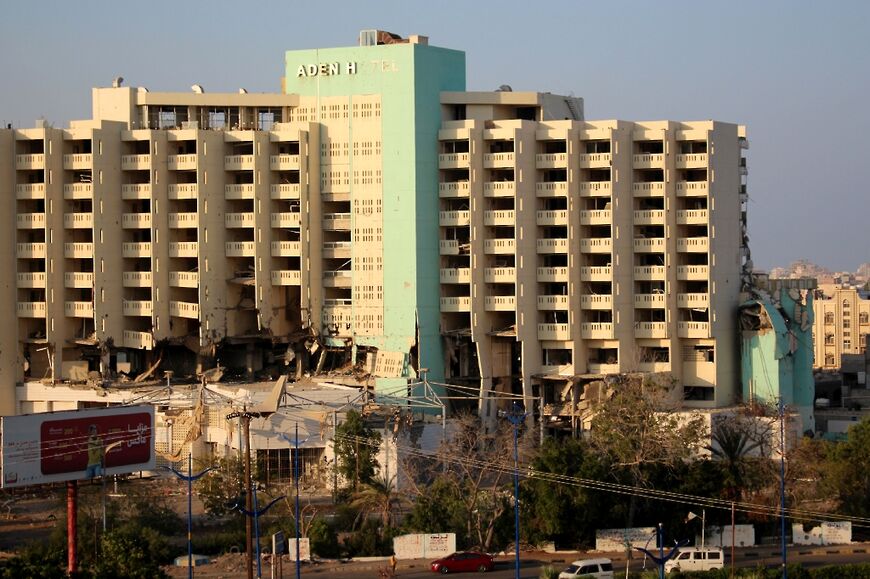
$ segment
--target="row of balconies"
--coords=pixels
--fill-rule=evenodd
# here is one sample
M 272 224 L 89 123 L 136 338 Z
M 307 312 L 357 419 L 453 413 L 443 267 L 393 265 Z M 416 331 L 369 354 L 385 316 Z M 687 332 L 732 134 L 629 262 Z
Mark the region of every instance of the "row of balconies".
M 152 189 L 151 184 L 125 184 L 121 186 L 121 195 L 123 200 L 139 200 L 152 199 Z M 69 183 L 63 186 L 65 200 L 93 199 L 93 183 Z M 301 186 L 297 184 L 275 184 L 270 186 L 271 198 L 278 200 L 296 200 L 300 198 Z M 45 183 L 40 183 L 16 185 L 16 198 L 22 200 L 36 200 L 45 199 Z M 172 184 L 168 186 L 168 197 L 173 200 L 196 199 L 198 195 L 198 185 L 194 183 L 188 184 Z M 230 184 L 225 186 L 225 196 L 226 200 L 254 199 L 254 184 Z
M 579 305 L 581 309 L 594 310 L 611 310 L 613 306 L 613 296 L 609 294 L 597 294 L 595 295 L 580 295 Z M 537 300 L 537 310 L 569 310 L 569 298 L 565 295 L 538 295 Z M 634 294 L 634 307 L 640 309 L 664 309 L 666 305 L 666 295 L 655 294 Z M 709 296 L 705 293 L 678 293 L 677 298 L 677 305 L 681 308 L 705 308 L 709 306 Z M 512 311 L 516 309 L 515 296 L 485 296 L 485 310 L 505 310 Z M 490 304 L 498 304 L 498 307 L 490 306 Z
M 709 185 L 707 181 L 680 181 L 675 184 L 675 192 L 677 197 L 699 197 L 706 196 L 709 191 Z M 611 181 L 579 182 L 579 193 L 581 197 L 612 197 L 613 187 Z M 484 197 L 515 197 L 517 193 L 517 185 L 515 181 L 484 182 L 483 187 Z M 470 198 L 470 185 L 466 180 L 457 182 L 444 182 L 439 184 L 439 197 L 444 198 Z M 568 182 L 535 182 L 536 196 L 541 198 L 552 197 L 564 197 L 568 195 Z M 632 183 L 632 192 L 634 197 L 665 197 L 665 183 L 661 182 Z
M 567 226 L 569 222 L 568 210 L 545 210 L 536 212 L 536 224 L 540 226 Z M 516 223 L 515 210 L 501 210 L 491 211 L 484 211 L 484 226 L 514 226 Z M 612 212 L 608 210 L 585 210 L 580 212 L 580 223 L 584 225 L 607 225 L 612 223 Z M 440 226 L 470 226 L 470 213 L 467 209 L 456 211 L 440 211 Z M 665 210 L 636 210 L 634 214 L 634 223 L 640 225 L 665 225 Z M 708 224 L 708 212 L 705 208 L 700 210 L 683 210 L 677 211 L 676 220 L 678 224 Z
M 536 240 L 536 254 L 568 254 L 568 238 L 544 238 Z M 516 250 L 516 241 L 512 238 L 484 239 L 484 253 L 497 255 L 514 254 Z M 611 253 L 613 246 L 612 238 L 585 238 L 580 240 L 580 250 L 584 253 Z M 634 240 L 633 249 L 635 253 L 664 253 L 666 245 L 666 238 L 639 238 Z M 677 251 L 685 253 L 705 253 L 709 251 L 709 238 L 705 237 L 677 239 Z M 440 240 L 440 255 L 460 255 L 460 245 L 457 240 Z
M 513 168 L 516 164 L 516 155 L 512 151 L 502 153 L 488 153 L 483 155 L 483 168 Z M 578 154 L 578 167 L 583 168 L 605 168 L 612 166 L 613 158 L 611 153 Z M 439 154 L 439 169 L 461 169 L 470 168 L 471 157 L 470 153 L 463 153 Z M 665 154 L 633 154 L 632 159 L 632 166 L 636 169 L 665 169 Z M 687 169 L 706 168 L 708 164 L 708 156 L 705 152 L 700 154 L 679 154 L 675 156 L 675 168 L 680 169 Z M 537 169 L 568 168 L 568 157 L 566 153 L 556 153 L 554 154 L 537 154 L 535 160 Z

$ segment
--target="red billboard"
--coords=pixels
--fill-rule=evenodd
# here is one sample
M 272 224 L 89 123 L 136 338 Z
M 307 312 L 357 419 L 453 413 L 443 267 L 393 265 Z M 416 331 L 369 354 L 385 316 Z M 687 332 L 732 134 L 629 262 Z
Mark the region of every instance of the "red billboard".
M 154 409 L 150 405 L 59 412 L 3 417 L 0 432 L 2 439 L 2 453 L 0 459 L 3 488 L 60 481 L 92 478 L 104 475 L 123 474 L 155 468 L 154 437 Z

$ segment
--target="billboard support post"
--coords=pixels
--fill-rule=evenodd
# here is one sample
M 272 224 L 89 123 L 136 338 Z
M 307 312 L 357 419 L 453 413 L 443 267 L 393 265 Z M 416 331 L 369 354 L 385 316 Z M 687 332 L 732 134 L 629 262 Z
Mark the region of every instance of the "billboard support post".
M 67 524 L 68 546 L 68 573 L 71 577 L 77 573 L 77 558 L 76 554 L 77 550 L 77 480 L 71 480 L 67 482 Z

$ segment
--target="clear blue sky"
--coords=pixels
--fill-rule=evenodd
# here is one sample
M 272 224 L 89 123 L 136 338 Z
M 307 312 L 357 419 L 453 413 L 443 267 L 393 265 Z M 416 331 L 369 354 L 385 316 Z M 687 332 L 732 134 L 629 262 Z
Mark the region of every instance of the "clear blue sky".
M 585 98 L 587 118 L 639 120 L 719 120 L 747 124 L 749 133 L 750 244 L 756 267 L 770 268 L 804 257 L 835 270 L 851 269 L 870 259 L 870 111 L 870 1 L 755 0 L 630 2 L 429 0 L 425 1 L 229 1 L 9 0 L 0 10 L 0 122 L 29 127 L 40 115 L 60 126 L 90 115 L 90 87 L 109 85 L 113 77 L 123 75 L 127 84 L 165 91 L 186 91 L 196 82 L 211 91 L 277 92 L 284 50 L 354 45 L 360 28 L 379 28 L 402 34 L 427 34 L 432 44 L 467 51 L 469 90 L 491 90 L 508 83 L 515 89 L 571 93 Z

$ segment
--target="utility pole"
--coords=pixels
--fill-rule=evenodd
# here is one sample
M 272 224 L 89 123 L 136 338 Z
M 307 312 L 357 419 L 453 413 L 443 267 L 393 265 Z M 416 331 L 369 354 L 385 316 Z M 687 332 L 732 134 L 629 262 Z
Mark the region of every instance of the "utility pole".
M 252 492 L 250 435 L 250 424 L 251 418 L 263 416 L 260 412 L 250 412 L 243 408 L 242 412 L 234 412 L 227 415 L 227 419 L 239 418 L 241 425 L 241 435 L 244 441 L 244 468 L 245 490 L 245 510 L 253 513 Z M 246 561 L 247 579 L 253 579 L 254 575 L 253 568 L 253 527 L 251 517 L 246 517 Z
M 511 412 L 506 415 L 513 428 L 514 440 L 514 483 L 515 537 L 515 575 L 516 579 L 520 579 L 520 561 L 519 526 L 520 522 L 519 517 L 519 476 L 518 453 L 518 432 L 520 427 L 526 419 L 527 415 L 517 403 L 514 403 Z
M 785 485 L 785 408 L 783 399 L 780 398 L 778 406 L 780 422 L 781 462 L 781 532 L 782 563 L 783 575 L 783 579 L 787 579 L 787 559 L 786 536 L 786 508 Z

